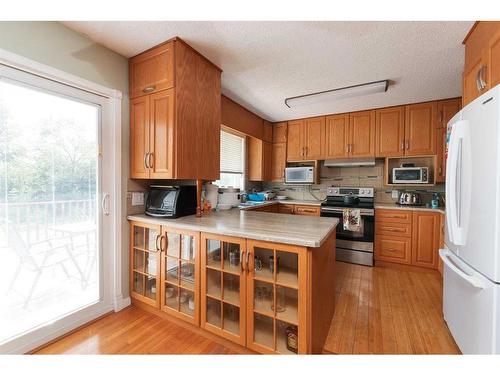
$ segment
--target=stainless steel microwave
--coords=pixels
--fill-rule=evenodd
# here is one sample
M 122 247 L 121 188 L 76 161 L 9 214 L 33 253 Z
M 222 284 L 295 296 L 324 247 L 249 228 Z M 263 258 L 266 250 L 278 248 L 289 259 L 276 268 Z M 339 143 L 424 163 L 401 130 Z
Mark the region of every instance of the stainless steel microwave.
M 291 167 L 285 168 L 285 184 L 314 184 L 314 167 L 304 166 L 306 167 Z
M 392 183 L 397 184 L 427 184 L 429 181 L 429 175 L 427 167 L 399 167 L 397 168 L 393 168 L 392 173 Z

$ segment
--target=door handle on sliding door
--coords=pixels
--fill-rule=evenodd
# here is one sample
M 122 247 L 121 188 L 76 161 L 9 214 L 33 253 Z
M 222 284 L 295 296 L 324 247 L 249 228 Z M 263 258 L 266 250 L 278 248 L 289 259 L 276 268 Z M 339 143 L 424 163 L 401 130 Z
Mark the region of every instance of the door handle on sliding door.
M 104 215 L 109 216 L 109 202 L 110 194 L 108 193 L 104 193 L 103 196 L 101 203 L 102 210 Z

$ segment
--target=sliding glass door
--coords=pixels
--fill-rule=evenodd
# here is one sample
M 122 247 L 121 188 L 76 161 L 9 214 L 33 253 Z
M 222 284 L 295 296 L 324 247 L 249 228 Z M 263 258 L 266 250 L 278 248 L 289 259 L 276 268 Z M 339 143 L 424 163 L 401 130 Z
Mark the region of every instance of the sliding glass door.
M 104 281 L 103 276 L 102 239 L 103 225 L 101 201 L 105 196 L 102 192 L 100 147 L 102 107 L 98 96 L 23 73 L 0 69 L 0 298 L 2 302 L 0 313 L 0 345 L 34 335 L 39 330 L 46 333 L 48 325 L 54 333 L 59 323 L 63 329 L 70 319 L 75 321 L 103 302 Z

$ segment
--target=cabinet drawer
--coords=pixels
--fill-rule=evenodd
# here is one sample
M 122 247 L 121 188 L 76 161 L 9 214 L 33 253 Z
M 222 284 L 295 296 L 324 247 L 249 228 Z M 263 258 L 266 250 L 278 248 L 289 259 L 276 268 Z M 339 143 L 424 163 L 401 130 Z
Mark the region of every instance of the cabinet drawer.
M 297 205 L 296 204 L 294 213 L 298 215 L 315 216 L 320 216 L 320 209 L 319 207 L 311 206 L 305 206 Z
M 294 214 L 294 212 L 295 206 L 292 204 L 279 204 L 278 207 L 278 212 L 284 214 Z
M 130 88 L 130 98 L 153 93 L 173 87 L 174 83 L 174 47 L 173 42 L 169 42 L 132 58 L 129 60 Z
M 412 225 L 409 223 L 402 223 L 392 222 L 376 221 L 375 226 L 375 234 L 379 235 L 400 236 L 411 237 L 412 231 Z
M 403 237 L 379 235 L 375 235 L 375 259 L 379 260 L 392 262 L 406 264 L 411 264 L 411 237 Z
M 407 210 L 395 210 L 377 209 L 375 212 L 376 223 L 378 221 L 382 222 L 411 223 L 412 219 L 411 211 Z

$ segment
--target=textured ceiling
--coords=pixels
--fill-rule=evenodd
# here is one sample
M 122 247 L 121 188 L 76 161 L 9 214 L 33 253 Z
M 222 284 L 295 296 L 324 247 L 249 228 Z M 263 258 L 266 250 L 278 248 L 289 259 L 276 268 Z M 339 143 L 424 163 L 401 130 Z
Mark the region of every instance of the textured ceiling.
M 461 96 L 461 79 L 464 52 L 461 42 L 474 22 L 246 22 L 118 22 L 90 22 L 63 22 L 66 26 L 86 35 L 92 40 L 128 57 L 139 53 L 174 36 L 179 36 L 223 69 L 222 90 L 224 94 L 270 121 L 276 121 L 332 113 L 336 113 L 444 98 Z M 285 106 L 284 99 L 288 97 L 383 79 L 393 80 L 388 92 L 330 102 L 325 102 L 291 109 Z

